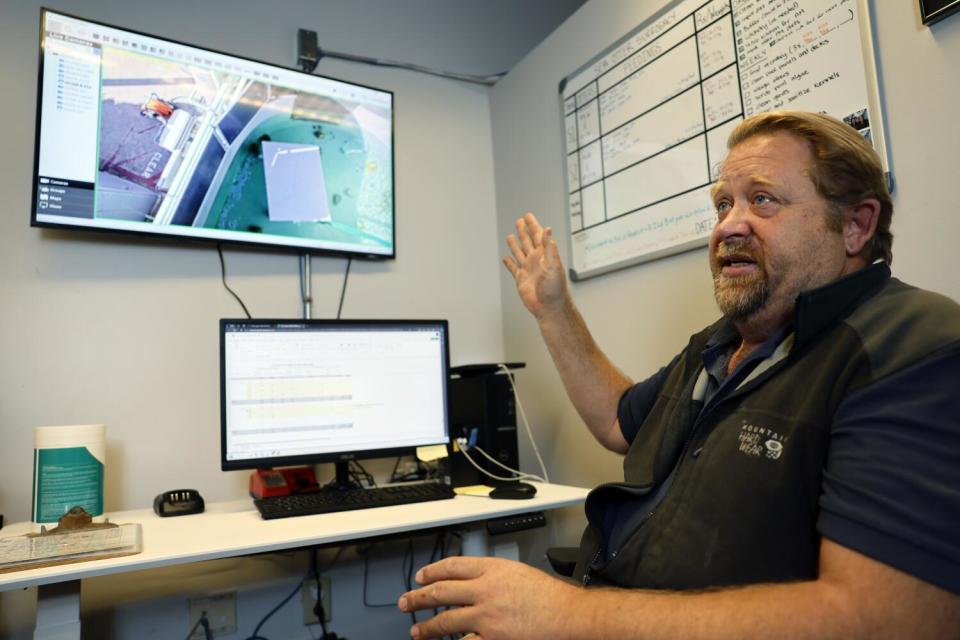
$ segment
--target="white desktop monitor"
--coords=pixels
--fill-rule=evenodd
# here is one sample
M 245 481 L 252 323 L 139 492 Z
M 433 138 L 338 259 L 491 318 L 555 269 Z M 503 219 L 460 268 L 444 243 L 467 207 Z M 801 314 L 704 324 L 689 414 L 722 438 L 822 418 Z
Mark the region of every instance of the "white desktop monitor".
M 413 453 L 416 447 L 447 443 L 449 437 L 447 387 L 449 362 L 448 325 L 446 320 L 248 320 L 226 319 L 220 321 L 221 407 L 221 469 L 230 470 L 342 461 Z

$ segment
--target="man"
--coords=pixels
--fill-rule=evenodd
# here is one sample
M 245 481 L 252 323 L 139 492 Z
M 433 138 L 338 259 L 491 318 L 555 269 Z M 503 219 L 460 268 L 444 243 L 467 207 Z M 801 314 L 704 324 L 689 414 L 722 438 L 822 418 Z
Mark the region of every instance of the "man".
M 960 638 L 960 307 L 943 297 L 910 287 L 890 277 L 892 205 L 876 155 L 852 128 L 824 115 L 781 111 L 747 118 L 730 136 L 728 154 L 712 195 L 718 218 L 708 248 L 721 320 L 697 334 L 674 360 L 646 381 L 635 385 L 600 352 L 571 300 L 553 235 L 530 214 L 519 220 L 505 265 L 515 277 L 519 295 L 536 320 L 573 403 L 596 438 L 607 448 L 624 454 L 625 482 L 598 486 L 586 501 L 587 525 L 576 575 L 581 585 L 608 587 L 585 590 L 523 565 L 497 559 L 453 558 L 425 567 L 416 576 L 422 587 L 400 597 L 402 611 L 456 606 L 410 630 L 417 640 L 472 630 L 484 640 L 543 638 Z

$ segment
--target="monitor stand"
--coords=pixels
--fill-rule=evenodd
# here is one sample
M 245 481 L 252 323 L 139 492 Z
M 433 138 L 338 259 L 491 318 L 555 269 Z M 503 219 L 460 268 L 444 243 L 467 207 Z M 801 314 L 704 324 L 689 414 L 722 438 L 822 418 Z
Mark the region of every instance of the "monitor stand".
M 349 461 L 337 461 L 335 464 L 335 475 L 334 479 L 323 487 L 324 490 L 337 491 L 343 491 L 353 489 L 360 488 L 360 485 L 350 477 L 349 465 Z

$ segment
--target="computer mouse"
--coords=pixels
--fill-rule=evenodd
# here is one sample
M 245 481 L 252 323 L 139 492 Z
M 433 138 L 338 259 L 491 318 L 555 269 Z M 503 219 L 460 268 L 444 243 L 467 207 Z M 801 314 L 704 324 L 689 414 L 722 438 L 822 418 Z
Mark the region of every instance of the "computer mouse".
M 522 482 L 516 482 L 505 484 L 494 487 L 488 497 L 495 499 L 529 499 L 534 497 L 537 491 L 534 485 Z

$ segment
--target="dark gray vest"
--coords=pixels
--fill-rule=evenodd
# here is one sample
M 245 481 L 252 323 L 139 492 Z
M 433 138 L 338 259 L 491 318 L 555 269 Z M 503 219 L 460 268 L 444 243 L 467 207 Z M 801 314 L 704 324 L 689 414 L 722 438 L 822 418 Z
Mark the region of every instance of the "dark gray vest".
M 719 324 L 694 335 L 669 374 L 624 460 L 625 482 L 602 485 L 591 492 L 585 505 L 588 522 L 575 575 L 587 584 L 667 589 L 692 589 L 756 583 L 814 579 L 817 575 L 819 539 L 816 529 L 821 480 L 834 413 L 843 400 L 858 389 L 960 338 L 960 327 L 942 327 L 944 304 L 952 307 L 946 317 L 956 314 L 954 302 L 890 279 L 888 266 L 877 264 L 798 298 L 794 329 L 774 355 L 759 364 L 736 389 L 702 413 L 697 388 L 702 372 L 701 351 Z M 675 476 L 668 492 L 617 550 L 602 549 L 604 524 L 613 506 L 631 501 L 656 489 L 675 468 Z

